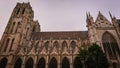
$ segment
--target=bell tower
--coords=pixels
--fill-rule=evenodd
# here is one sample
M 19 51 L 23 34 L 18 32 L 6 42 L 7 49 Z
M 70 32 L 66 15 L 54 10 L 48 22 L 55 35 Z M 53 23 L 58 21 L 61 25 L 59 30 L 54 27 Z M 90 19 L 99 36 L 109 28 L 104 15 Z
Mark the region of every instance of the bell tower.
M 14 53 L 17 49 L 18 51 L 19 45 L 20 47 L 23 43 L 24 42 L 30 40 L 31 35 L 34 29 L 34 32 L 39 32 L 40 30 L 40 26 L 38 21 L 34 21 L 34 11 L 33 11 L 31 6 L 29 2 L 27 3 L 17 3 L 17 4 L 13 11 L 6 27 L 1 40 L 0 48 L 0 52 L 2 53 L 6 53 L 10 52 Z M 37 29 L 34 28 L 37 27 Z

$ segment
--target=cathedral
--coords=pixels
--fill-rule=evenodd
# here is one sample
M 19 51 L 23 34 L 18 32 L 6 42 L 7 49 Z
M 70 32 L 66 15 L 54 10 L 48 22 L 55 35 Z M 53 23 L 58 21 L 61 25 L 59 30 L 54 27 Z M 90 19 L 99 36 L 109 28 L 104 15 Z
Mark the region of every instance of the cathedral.
M 79 48 L 85 48 L 89 46 L 87 45 L 94 43 L 98 44 L 106 55 L 109 62 L 110 68 L 120 68 L 120 19 L 118 19 L 110 13 L 109 13 L 111 20 L 110 22 L 100 11 L 95 21 L 90 13 L 86 13 L 86 26 L 88 30 L 84 31 L 70 31 L 42 32 L 41 31 L 39 22 L 34 20 L 34 12 L 29 2 L 27 3 L 17 3 L 10 17 L 7 25 L 0 41 L 0 68 L 75 68 L 75 65 L 81 65 L 82 62 L 83 61 L 78 58 L 76 58 L 76 56 L 78 53 Z

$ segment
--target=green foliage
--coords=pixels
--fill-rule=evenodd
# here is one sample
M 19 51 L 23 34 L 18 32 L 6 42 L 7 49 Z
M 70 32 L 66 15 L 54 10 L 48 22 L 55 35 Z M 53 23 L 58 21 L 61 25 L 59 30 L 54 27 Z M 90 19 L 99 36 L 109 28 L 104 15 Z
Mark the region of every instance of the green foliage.
M 95 43 L 91 45 L 87 48 L 82 49 L 80 48 L 78 56 L 84 61 L 85 67 L 86 68 L 108 68 L 109 66 L 108 60 L 107 59 L 101 48 L 102 47 L 100 47 L 96 44 Z
M 88 52 L 87 49 L 82 49 L 80 48 L 79 52 L 78 57 L 83 58 L 87 57 L 88 56 Z

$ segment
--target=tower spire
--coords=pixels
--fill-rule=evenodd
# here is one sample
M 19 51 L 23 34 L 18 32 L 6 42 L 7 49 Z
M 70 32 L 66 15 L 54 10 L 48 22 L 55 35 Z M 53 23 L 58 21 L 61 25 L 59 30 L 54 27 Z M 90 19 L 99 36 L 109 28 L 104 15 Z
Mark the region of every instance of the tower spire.
M 88 20 L 88 16 L 89 18 L 87 11 L 86 13 L 86 17 Z
M 110 19 L 111 18 L 112 20 L 112 15 L 109 10 Z

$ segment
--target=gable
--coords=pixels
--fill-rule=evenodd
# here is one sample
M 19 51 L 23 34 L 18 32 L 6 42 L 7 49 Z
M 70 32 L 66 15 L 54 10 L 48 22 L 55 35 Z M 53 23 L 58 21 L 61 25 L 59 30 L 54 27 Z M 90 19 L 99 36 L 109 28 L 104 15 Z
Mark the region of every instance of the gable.
M 100 11 L 95 22 L 96 27 L 113 27 L 112 23 L 111 23 Z

